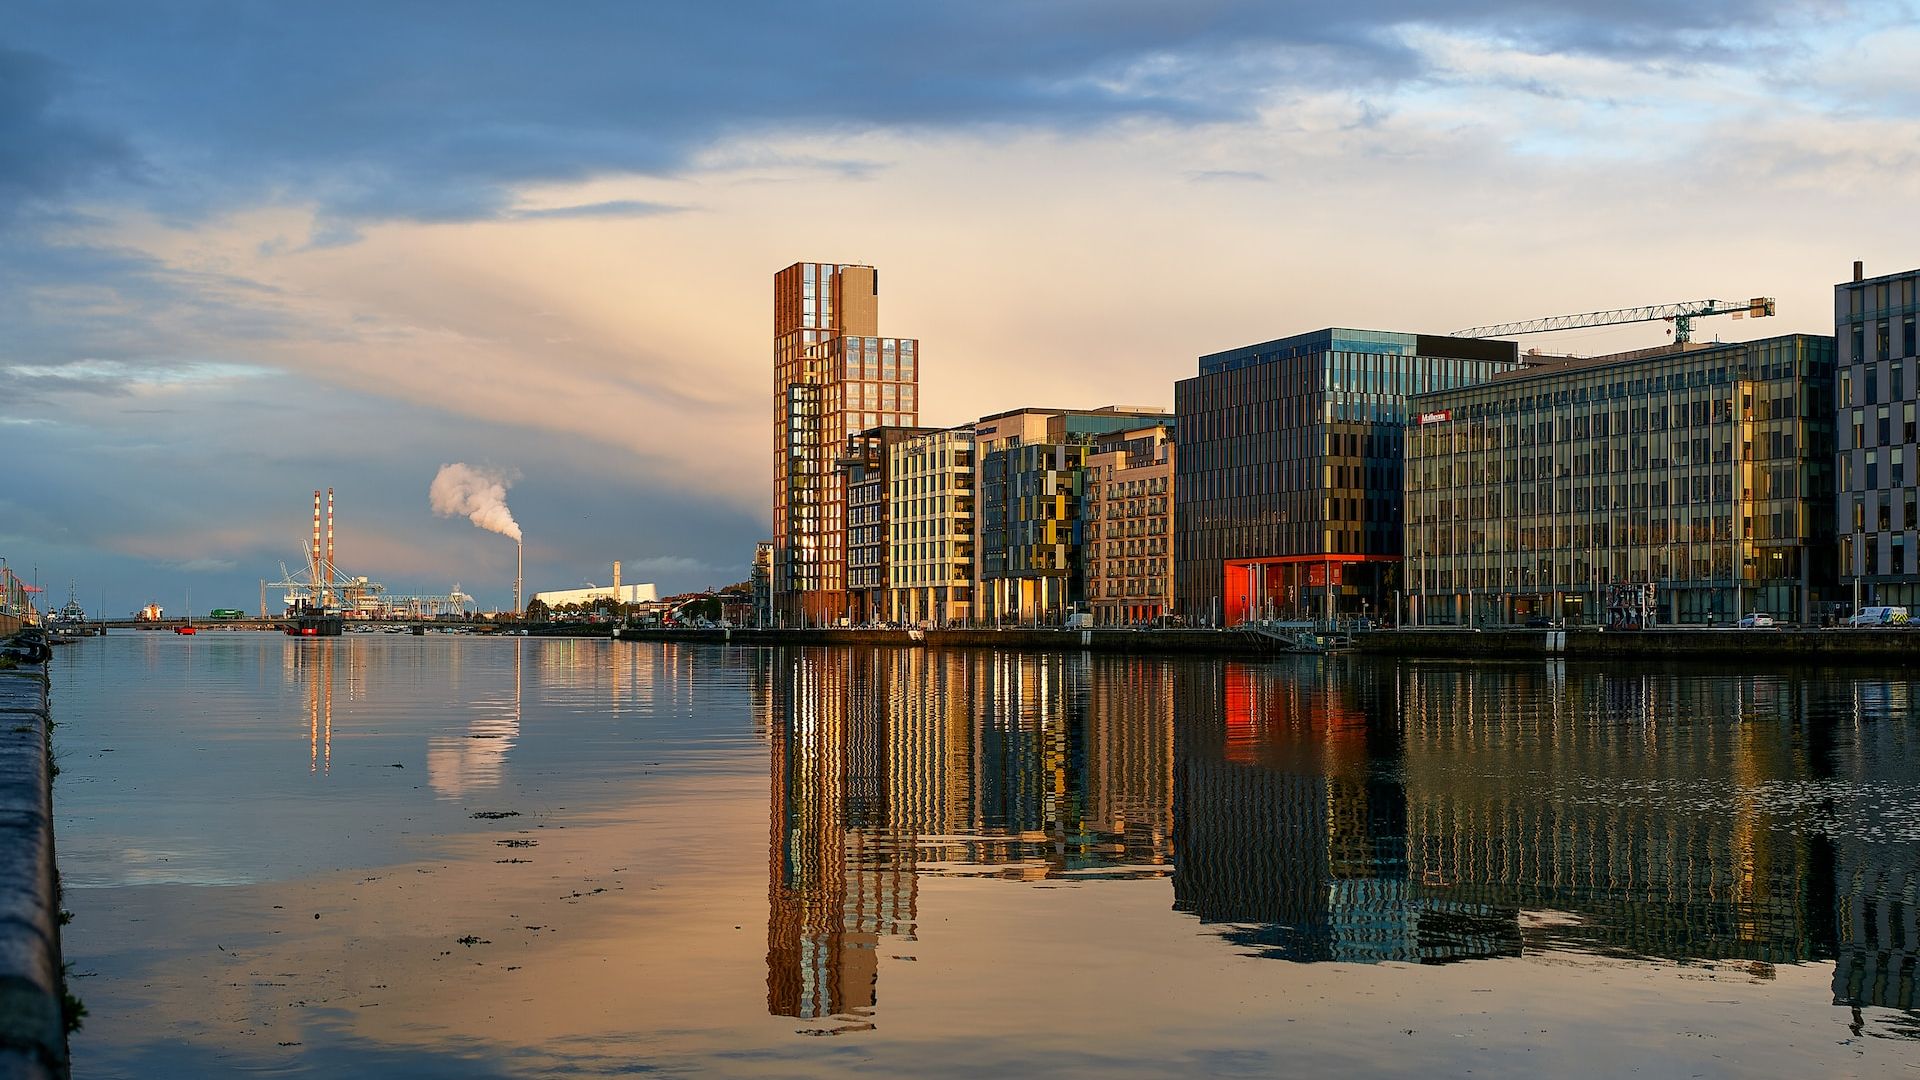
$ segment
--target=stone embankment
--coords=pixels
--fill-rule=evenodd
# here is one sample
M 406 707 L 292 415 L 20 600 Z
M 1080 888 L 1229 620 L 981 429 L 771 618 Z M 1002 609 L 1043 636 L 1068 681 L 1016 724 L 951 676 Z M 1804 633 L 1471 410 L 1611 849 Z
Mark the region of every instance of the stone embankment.
M 68 1075 L 63 976 L 59 940 L 59 901 L 55 864 L 51 795 L 52 771 L 45 646 L 15 641 L 0 650 L 0 1080 L 37 1080 Z
M 1341 643 L 1353 653 L 1419 658 L 1633 660 L 1742 660 L 1760 664 L 1904 664 L 1920 662 L 1920 629 L 1730 629 L 1680 628 L 1637 631 L 1429 628 L 1359 632 Z M 619 632 L 622 640 L 749 645 L 852 645 L 1229 656 L 1266 656 L 1285 651 L 1259 635 L 1217 630 L 1067 630 L 1042 628 L 891 630 L 847 629 L 628 629 Z M 582 629 L 605 636 L 606 627 Z

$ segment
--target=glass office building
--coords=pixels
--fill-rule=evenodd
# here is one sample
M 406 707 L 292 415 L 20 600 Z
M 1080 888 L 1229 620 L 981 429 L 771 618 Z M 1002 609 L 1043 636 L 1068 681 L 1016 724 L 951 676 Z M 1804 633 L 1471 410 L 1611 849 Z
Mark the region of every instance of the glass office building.
M 1513 342 L 1334 328 L 1201 356 L 1198 376 L 1176 383 L 1175 410 L 1180 441 L 1174 486 L 1175 609 L 1191 621 L 1231 626 L 1251 618 L 1317 618 L 1392 610 L 1401 554 L 1402 438 L 1410 395 L 1486 380 L 1519 364 Z
M 1503 624 L 1540 617 L 1626 628 L 1675 623 L 1724 625 L 1754 611 L 1803 622 L 1815 618 L 1833 583 L 1833 340 L 1797 334 L 1741 343 L 1687 345 L 1593 358 L 1553 358 L 1489 383 L 1417 396 L 1406 442 L 1406 574 L 1410 619 L 1424 623 Z
M 1920 396 L 1920 337 L 1915 324 L 1920 315 L 1920 270 L 1866 279 L 1856 264 L 1856 280 L 1836 286 L 1837 407 L 1839 411 L 1837 528 L 1840 541 L 1838 568 L 1851 611 L 1855 597 L 1861 605 L 1920 606 L 1920 517 L 1916 513 L 1916 398 Z

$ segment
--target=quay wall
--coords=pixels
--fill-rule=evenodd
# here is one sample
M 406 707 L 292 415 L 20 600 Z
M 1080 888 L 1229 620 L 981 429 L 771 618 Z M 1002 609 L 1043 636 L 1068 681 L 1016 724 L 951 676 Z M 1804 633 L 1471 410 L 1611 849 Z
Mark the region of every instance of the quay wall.
M 1686 628 L 1633 631 L 1504 629 L 1480 631 L 1460 628 L 1376 630 L 1353 635 L 1351 652 L 1413 658 L 1743 660 L 1756 663 L 1877 664 L 1920 663 L 1920 629 L 1753 630 Z M 1271 656 L 1282 650 L 1260 638 L 1231 631 L 1191 630 L 930 629 L 923 631 L 823 628 L 811 629 L 625 629 L 619 632 L 622 640 L 749 645 L 847 645 L 1234 656 Z
M 0 671 L 0 1080 L 38 1080 L 68 1076 L 67 1046 L 62 1005 L 64 988 L 59 937 L 59 901 L 54 849 L 48 683 L 44 664 L 25 664 Z

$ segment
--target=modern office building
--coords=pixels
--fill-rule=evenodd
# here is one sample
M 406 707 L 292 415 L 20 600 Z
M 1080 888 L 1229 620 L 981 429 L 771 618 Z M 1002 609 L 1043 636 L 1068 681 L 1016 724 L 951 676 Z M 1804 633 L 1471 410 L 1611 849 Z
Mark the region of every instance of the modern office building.
M 1083 485 L 1083 554 L 1087 604 L 1097 625 L 1130 625 L 1172 614 L 1173 477 L 1175 446 L 1171 424 L 1158 424 L 1101 437 L 1085 458 Z
M 1110 406 L 1093 410 L 1020 409 L 984 417 L 975 424 L 979 499 L 975 601 L 977 618 L 998 622 L 1058 622 L 1085 598 L 1080 508 L 1082 466 L 1098 436 L 1168 421 L 1166 412 Z
M 1479 384 L 1416 396 L 1417 423 L 1406 436 L 1406 588 L 1414 621 L 1468 624 L 1505 623 L 1540 617 L 1627 627 L 1669 623 L 1726 624 L 1754 611 L 1804 622 L 1815 617 L 1833 582 L 1833 339 L 1797 334 L 1740 343 L 1687 345 L 1590 358 L 1538 358 L 1538 365 Z
M 1484 381 L 1520 365 L 1513 342 L 1334 328 L 1199 357 L 1197 376 L 1175 384 L 1178 448 L 1174 486 L 1174 589 L 1177 611 L 1195 622 L 1232 625 L 1254 617 L 1315 618 L 1391 610 L 1401 555 L 1401 442 L 1409 395 Z
M 941 625 L 968 622 L 973 615 L 973 567 L 975 552 L 975 440 L 972 425 L 924 432 L 893 444 L 888 450 L 890 498 L 888 529 L 888 566 L 891 618 L 907 623 Z
M 846 567 L 848 591 L 847 619 L 855 625 L 893 619 L 890 591 L 890 533 L 892 448 L 931 429 L 885 426 L 869 429 L 849 438 L 847 454 L 840 462 L 846 493 Z
M 1838 410 L 1837 534 L 1840 541 L 1838 570 L 1849 610 L 1857 604 L 1920 605 L 1920 517 L 1916 513 L 1916 452 L 1916 397 L 1920 397 L 1916 319 L 1920 314 L 1920 269 L 1868 279 L 1857 262 L 1853 280 L 1835 287 L 1836 403 Z
M 872 266 L 797 262 L 774 277 L 774 525 L 773 588 L 776 619 L 789 624 L 834 622 L 847 615 L 845 475 L 838 466 L 851 434 L 878 427 L 915 425 L 917 416 L 918 343 L 911 339 L 878 336 L 878 274 Z

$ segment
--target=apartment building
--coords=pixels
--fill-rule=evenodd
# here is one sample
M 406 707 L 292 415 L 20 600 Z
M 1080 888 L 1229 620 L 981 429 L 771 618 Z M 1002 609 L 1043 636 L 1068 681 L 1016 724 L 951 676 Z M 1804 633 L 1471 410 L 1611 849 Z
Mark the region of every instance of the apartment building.
M 889 446 L 888 588 L 890 618 L 902 622 L 941 626 L 967 623 L 973 614 L 975 539 L 975 437 L 972 425 L 948 429 L 922 431 Z
M 917 423 L 919 348 L 915 339 L 879 336 L 878 270 L 870 266 L 807 262 L 790 265 L 774 276 L 774 513 L 773 590 L 776 619 L 790 625 L 831 623 L 847 616 L 849 609 L 847 570 L 847 476 L 840 463 L 851 435 L 879 427 L 911 427 Z
M 1175 444 L 1171 425 L 1161 424 L 1101 436 L 1089 453 L 1083 467 L 1083 551 L 1087 603 L 1097 625 L 1132 625 L 1172 614 L 1173 479 Z

